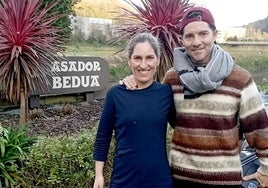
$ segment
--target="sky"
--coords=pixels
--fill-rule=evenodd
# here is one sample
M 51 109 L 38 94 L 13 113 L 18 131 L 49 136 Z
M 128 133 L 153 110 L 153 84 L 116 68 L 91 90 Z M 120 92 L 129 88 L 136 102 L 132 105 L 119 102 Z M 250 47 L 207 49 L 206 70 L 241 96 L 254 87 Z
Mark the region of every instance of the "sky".
M 240 26 L 244 25 L 266 18 L 268 15 L 268 0 L 253 0 L 255 1 L 249 0 L 189 0 L 190 3 L 195 3 L 196 5 L 200 5 L 205 7 L 209 9 L 213 15 L 215 20 L 216 26 L 218 29 L 227 27 Z

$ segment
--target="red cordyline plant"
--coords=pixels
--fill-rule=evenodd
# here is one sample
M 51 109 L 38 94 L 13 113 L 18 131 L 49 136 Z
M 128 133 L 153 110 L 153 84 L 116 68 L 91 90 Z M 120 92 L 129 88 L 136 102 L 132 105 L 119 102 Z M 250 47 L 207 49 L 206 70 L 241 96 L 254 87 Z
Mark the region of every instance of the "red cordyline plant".
M 195 5 L 190 3 L 189 4 L 189 0 L 140 0 L 140 4 L 136 2 L 138 1 L 124 0 L 134 9 L 132 10 L 122 7 L 121 8 L 122 14 L 116 19 L 118 23 L 118 27 L 116 27 L 117 33 L 118 31 L 117 38 L 112 42 L 117 42 L 121 40 L 125 41 L 138 33 L 145 32 L 150 32 L 159 39 L 162 45 L 162 53 L 155 80 L 162 81 L 165 73 L 173 64 L 173 52 L 174 48 L 180 46 L 179 37 L 179 25 L 182 15 L 186 10 Z
M 48 77 L 52 74 L 50 71 L 51 63 L 59 57 L 59 52 L 63 49 L 59 46 L 62 44 L 62 40 L 58 32 L 61 30 L 52 26 L 52 24 L 63 16 L 56 13 L 49 13 L 48 11 L 58 3 L 53 3 L 41 9 L 41 0 L 1 0 L 0 3 L 0 89 L 4 98 L 16 103 L 16 102 L 20 101 L 20 123 L 23 124 L 27 122 L 27 118 L 28 94 L 43 91 L 47 89 L 49 84 Z

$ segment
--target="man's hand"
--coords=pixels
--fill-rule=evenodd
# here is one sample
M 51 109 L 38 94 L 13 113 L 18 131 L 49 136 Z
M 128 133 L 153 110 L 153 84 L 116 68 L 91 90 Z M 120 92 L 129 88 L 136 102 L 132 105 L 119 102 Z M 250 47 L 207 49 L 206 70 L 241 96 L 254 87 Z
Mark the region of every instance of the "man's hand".
M 133 75 L 130 75 L 124 78 L 124 79 L 119 81 L 119 83 L 120 85 L 125 84 L 127 89 L 133 90 L 137 89 L 138 86 L 135 79 Z
M 259 187 L 264 188 L 268 188 L 268 175 L 264 175 L 258 172 L 255 173 L 244 177 L 242 178 L 247 181 L 248 180 L 255 179 L 260 183 Z

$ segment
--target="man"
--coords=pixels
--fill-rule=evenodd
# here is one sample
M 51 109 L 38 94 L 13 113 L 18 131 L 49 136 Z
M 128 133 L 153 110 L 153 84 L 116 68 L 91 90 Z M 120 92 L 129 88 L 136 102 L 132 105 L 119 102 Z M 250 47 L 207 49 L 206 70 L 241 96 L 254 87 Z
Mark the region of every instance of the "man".
M 267 115 L 256 85 L 250 73 L 234 63 L 232 57 L 225 51 L 215 44 L 217 36 L 217 32 L 213 16 L 208 9 L 201 7 L 192 7 L 182 16 L 180 31 L 183 48 L 178 48 L 174 50 L 174 68 L 168 71 L 164 78 L 164 82 L 172 85 L 177 114 L 177 124 L 173 132 L 170 150 L 170 164 L 174 180 L 175 187 L 182 187 L 186 186 L 199 187 L 241 187 L 242 179 L 242 169 L 240 161 L 240 154 L 242 139 L 245 137 L 250 147 L 254 148 L 259 158 L 260 166 L 255 174 L 244 177 L 244 180 L 255 179 L 259 182 L 260 187 L 268 187 L 268 120 Z M 130 76 L 123 80 L 127 87 L 131 89 L 135 88 L 135 84 Z

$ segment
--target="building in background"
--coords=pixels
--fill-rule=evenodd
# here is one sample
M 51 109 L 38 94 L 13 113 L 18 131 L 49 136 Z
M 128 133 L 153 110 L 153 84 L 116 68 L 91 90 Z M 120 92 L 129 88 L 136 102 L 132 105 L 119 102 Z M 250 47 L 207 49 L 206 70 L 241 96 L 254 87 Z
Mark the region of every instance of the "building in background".
M 245 27 L 231 27 L 219 29 L 219 31 L 217 41 L 219 43 L 224 43 L 229 41 L 233 41 L 252 42 L 267 42 L 268 40 L 268 33 L 261 30 L 262 29 L 255 28 L 250 24 Z
M 72 33 L 75 37 L 79 37 L 82 39 L 87 40 L 91 38 L 92 37 L 105 37 L 106 39 L 111 37 L 113 35 L 112 24 L 113 24 L 112 19 L 108 19 L 96 18 L 89 17 L 75 16 L 77 17 L 72 16 L 71 19 L 71 23 Z
M 246 34 L 246 28 L 240 27 L 229 27 L 227 28 L 219 29 L 219 31 L 217 41 L 219 43 L 223 43 L 227 41 L 232 39 L 235 40 L 243 40 L 241 39 L 245 38 Z

